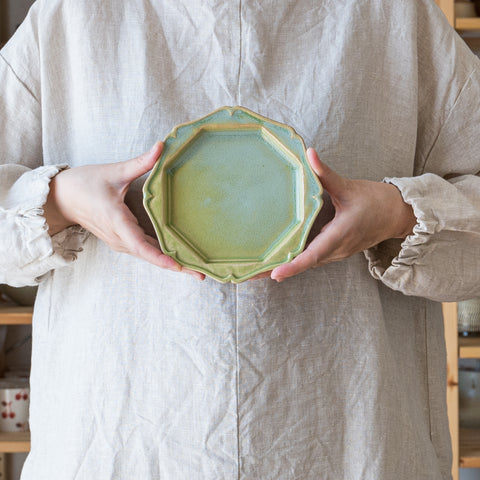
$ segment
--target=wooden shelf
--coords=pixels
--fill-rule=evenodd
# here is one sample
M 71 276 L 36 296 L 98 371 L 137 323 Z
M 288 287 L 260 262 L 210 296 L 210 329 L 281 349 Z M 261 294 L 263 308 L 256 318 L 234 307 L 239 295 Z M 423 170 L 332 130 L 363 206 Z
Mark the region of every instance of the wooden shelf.
M 30 432 L 0 432 L 0 452 L 11 453 L 30 452 Z
M 0 325 L 27 325 L 32 323 L 33 307 L 24 307 L 3 303 L 5 304 L 0 304 Z
M 27 325 L 32 323 L 33 307 L 23 307 L 14 305 L 7 303 L 0 303 L 0 325 Z M 0 432 L 0 452 L 5 453 L 13 453 L 30 452 L 30 432 Z
M 480 30 L 480 17 L 466 17 L 464 18 L 460 17 L 455 19 L 455 28 L 458 30 L 464 31 L 469 30 Z
M 480 359 L 480 337 L 459 337 L 458 342 L 459 357 L 462 358 Z
M 480 429 L 460 429 L 460 461 L 459 459 L 460 468 L 480 468 Z

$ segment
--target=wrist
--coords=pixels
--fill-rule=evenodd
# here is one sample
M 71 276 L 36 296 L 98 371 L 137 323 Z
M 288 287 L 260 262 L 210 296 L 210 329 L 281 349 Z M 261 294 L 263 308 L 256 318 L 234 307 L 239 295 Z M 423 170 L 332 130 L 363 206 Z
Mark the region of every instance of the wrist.
M 70 226 L 75 224 L 75 221 L 69 220 L 63 211 L 60 201 L 59 194 L 58 182 L 61 182 L 61 178 L 64 173 L 61 171 L 50 180 L 49 191 L 46 202 L 43 207 L 44 217 L 48 226 L 49 235 L 52 236 Z
M 412 206 L 404 201 L 403 197 L 399 189 L 394 184 L 387 184 L 392 187 L 392 191 L 397 199 L 395 203 L 396 207 L 392 213 L 395 215 L 394 230 L 392 238 L 405 238 L 409 235 L 413 234 L 413 229 L 417 222 L 417 220 Z

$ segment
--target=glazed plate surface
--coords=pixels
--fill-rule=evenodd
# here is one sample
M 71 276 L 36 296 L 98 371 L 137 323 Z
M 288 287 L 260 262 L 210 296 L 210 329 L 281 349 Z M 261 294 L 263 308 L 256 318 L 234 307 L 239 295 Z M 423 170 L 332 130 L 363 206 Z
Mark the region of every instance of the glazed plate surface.
M 219 281 L 238 283 L 291 260 L 303 250 L 308 233 L 322 204 L 321 196 L 322 188 L 307 162 L 304 143 L 292 128 L 265 118 L 242 107 L 224 107 L 199 120 L 176 127 L 165 140 L 162 155 L 144 185 L 144 206 L 153 224 L 163 251 L 182 265 L 201 272 Z

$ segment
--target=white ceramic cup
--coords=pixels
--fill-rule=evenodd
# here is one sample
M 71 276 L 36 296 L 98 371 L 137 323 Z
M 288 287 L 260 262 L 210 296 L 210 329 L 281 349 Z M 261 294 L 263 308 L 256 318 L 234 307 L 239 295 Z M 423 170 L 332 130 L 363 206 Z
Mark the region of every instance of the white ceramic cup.
M 24 379 L 7 378 L 9 379 L 0 379 L 0 431 L 5 432 L 11 432 L 28 431 L 29 427 L 29 408 L 30 392 L 28 382 Z

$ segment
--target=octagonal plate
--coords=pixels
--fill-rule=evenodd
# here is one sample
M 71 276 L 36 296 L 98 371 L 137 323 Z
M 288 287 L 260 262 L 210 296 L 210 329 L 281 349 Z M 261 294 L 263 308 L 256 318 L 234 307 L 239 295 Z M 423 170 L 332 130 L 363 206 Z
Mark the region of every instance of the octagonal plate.
M 163 251 L 183 266 L 202 272 L 218 281 L 238 283 L 291 260 L 303 250 L 309 231 L 322 204 L 322 188 L 307 162 L 304 143 L 292 128 L 261 116 L 242 107 L 224 107 L 199 120 L 176 127 L 165 140 L 163 152 L 144 185 L 144 206 L 153 224 Z

